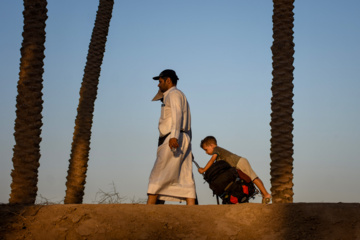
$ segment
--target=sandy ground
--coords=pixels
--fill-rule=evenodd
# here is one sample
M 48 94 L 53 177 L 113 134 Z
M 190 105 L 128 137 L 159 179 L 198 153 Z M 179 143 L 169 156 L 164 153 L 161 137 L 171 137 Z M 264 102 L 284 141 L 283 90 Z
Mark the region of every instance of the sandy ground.
M 50 205 L 18 206 L 0 205 L 0 239 L 94 239 L 98 240 L 107 239 L 224 239 L 244 239 L 248 240 L 271 239 L 317 239 L 332 239 L 353 240 L 360 239 L 360 203 L 310 203 L 276 204 L 265 205 L 254 203 L 235 205 L 201 205 L 197 206 L 175 205 L 157 205 L 149 206 L 141 204 L 94 204 L 72 205 Z

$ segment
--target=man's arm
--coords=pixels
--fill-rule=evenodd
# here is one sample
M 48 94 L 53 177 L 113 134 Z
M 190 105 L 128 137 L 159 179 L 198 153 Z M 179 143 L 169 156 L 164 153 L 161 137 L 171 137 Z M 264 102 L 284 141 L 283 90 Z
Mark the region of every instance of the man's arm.
M 170 98 L 171 114 L 172 118 L 171 129 L 169 144 L 170 149 L 171 148 L 175 148 L 175 149 L 179 147 L 178 140 L 180 134 L 182 121 L 183 117 L 182 106 L 182 95 L 178 92 L 173 91 L 173 92 L 169 93 L 171 94 Z

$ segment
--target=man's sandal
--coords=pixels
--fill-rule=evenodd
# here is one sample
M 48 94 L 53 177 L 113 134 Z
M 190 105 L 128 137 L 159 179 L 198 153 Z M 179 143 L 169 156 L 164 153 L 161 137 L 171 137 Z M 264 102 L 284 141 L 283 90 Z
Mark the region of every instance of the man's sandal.
M 271 200 L 271 198 L 263 198 L 262 200 L 262 204 L 269 204 Z

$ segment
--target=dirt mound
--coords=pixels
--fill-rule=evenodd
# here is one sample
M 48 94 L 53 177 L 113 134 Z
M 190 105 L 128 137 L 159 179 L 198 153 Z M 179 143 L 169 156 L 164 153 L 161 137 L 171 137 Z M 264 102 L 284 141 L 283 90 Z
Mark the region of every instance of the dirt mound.
M 94 239 L 98 240 L 107 239 L 239 239 L 255 240 L 264 239 L 352 239 L 360 239 L 360 203 L 310 203 L 276 204 L 265 205 L 253 203 L 234 205 L 205 205 L 195 206 L 173 205 L 158 205 L 150 206 L 139 204 L 56 205 L 14 206 L 0 205 L 0 239 Z

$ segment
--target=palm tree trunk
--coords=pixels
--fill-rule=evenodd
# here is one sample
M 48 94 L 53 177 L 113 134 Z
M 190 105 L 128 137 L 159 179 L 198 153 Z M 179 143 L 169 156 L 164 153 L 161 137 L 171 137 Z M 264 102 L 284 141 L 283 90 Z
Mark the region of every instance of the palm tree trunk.
M 36 199 L 37 193 L 38 172 L 40 155 L 40 150 L 42 119 L 42 97 L 43 67 L 44 52 L 45 34 L 45 30 L 47 15 L 47 0 L 24 0 L 24 9 L 23 13 L 24 19 L 23 40 L 21 50 L 20 69 L 18 85 L 18 91 L 16 108 L 15 133 L 14 132 L 15 141 L 15 145 L 13 149 L 13 157 L 12 159 L 14 168 L 11 173 L 12 178 L 11 191 L 9 202 L 11 204 L 34 204 Z
M 293 112 L 293 65 L 294 57 L 293 29 L 294 13 L 293 15 L 294 0 L 273 0 L 274 5 L 273 20 L 273 35 L 274 41 L 271 49 L 273 54 L 273 72 L 272 93 L 273 93 L 271 105 L 272 110 L 271 119 L 271 185 L 271 190 L 274 203 L 284 203 L 293 202 L 293 167 L 293 137 L 292 133 L 293 129 L 293 120 L 292 116 Z
M 105 48 L 109 26 L 111 18 L 114 1 L 112 0 L 100 0 L 99 6 L 88 52 L 87 61 L 84 72 L 83 80 L 80 91 L 80 96 L 76 119 L 71 152 L 69 163 L 69 167 L 66 185 L 66 194 L 64 202 L 66 204 L 78 204 L 82 203 L 83 199 L 90 147 L 91 130 L 93 118 L 94 106 L 96 98 L 99 79 Z

